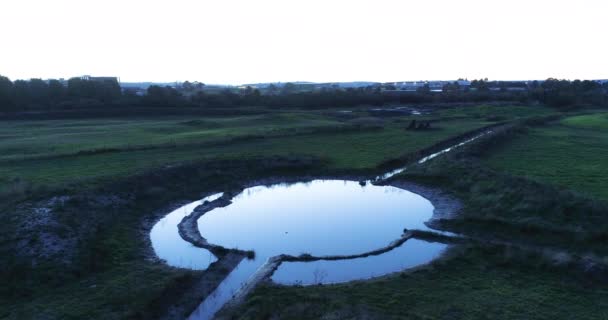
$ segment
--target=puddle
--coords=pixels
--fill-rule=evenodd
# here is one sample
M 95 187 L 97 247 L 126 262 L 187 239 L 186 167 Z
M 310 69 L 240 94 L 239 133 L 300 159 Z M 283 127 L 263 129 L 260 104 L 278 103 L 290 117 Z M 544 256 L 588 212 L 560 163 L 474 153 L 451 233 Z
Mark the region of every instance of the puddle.
M 493 132 L 489 130 L 464 141 L 441 150 L 418 160 L 418 164 L 422 164 L 438 156 L 449 152 L 455 149 L 473 141 L 478 139 L 485 135 Z M 374 181 L 378 181 L 385 180 L 403 172 L 407 169 L 407 167 L 403 167 L 388 172 L 375 178 Z
M 491 133 L 491 131 L 487 131 L 471 138 L 460 143 L 432 154 L 423 158 L 418 161 L 419 164 L 422 164 L 442 154 L 448 153 L 449 152 L 456 148 L 460 147 L 481 137 L 489 133 Z

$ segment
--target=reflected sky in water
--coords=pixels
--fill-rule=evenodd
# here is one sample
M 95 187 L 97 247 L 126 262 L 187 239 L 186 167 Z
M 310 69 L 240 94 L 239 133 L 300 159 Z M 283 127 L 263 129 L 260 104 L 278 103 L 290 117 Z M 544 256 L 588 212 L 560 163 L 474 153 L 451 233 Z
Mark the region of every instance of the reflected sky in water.
M 196 270 L 204 270 L 212 263 L 218 260 L 211 252 L 205 249 L 195 247 L 190 243 L 182 239 L 178 232 L 178 225 L 184 217 L 190 214 L 194 209 L 205 201 L 211 201 L 220 197 L 223 193 L 219 193 L 181 207 L 173 211 L 156 223 L 150 232 L 150 236 L 153 249 L 158 257 L 166 261 L 168 265 L 175 267 L 186 268 Z
M 242 288 L 251 275 L 253 275 L 264 262 L 259 259 L 255 260 L 250 260 L 244 259 L 220 284 L 197 308 L 188 318 L 188 320 L 203 320 L 212 319 L 216 312 L 220 310 L 222 306 L 232 298 L 240 288 Z
M 370 278 L 400 271 L 409 268 L 427 263 L 439 256 L 447 246 L 441 243 L 433 243 L 415 239 L 410 239 L 399 247 L 380 255 L 348 260 L 340 260 L 328 261 L 322 260 L 310 262 L 283 262 L 272 276 L 272 280 L 277 283 L 289 285 L 298 284 L 304 285 L 338 283 Z
M 331 255 L 357 254 L 381 248 L 400 237 L 404 228 L 428 230 L 424 223 L 432 217 L 433 205 L 424 198 L 408 191 L 389 186 L 360 186 L 356 181 L 316 180 L 308 183 L 297 183 L 289 185 L 261 186 L 250 188 L 234 198 L 231 205 L 208 212 L 199 219 L 198 226 L 201 233 L 209 242 L 230 248 L 256 251 L 256 256 L 263 259 L 280 254 L 297 255 L 307 253 L 318 256 Z
M 242 261 L 219 286 L 198 308 L 188 319 L 210 319 L 243 285 L 268 258 L 281 254 L 298 255 L 305 253 L 316 256 L 360 254 L 384 247 L 401 236 L 404 228 L 411 229 L 430 230 L 424 223 L 432 217 L 434 207 L 427 199 L 408 191 L 389 186 L 361 185 L 352 181 L 326 180 L 315 180 L 307 183 L 281 184 L 248 188 L 234 198 L 231 205 L 209 211 L 198 220 L 198 227 L 203 237 L 211 243 L 230 248 L 256 251 L 255 259 Z M 293 284 L 337 283 L 383 275 L 427 263 L 441 254 L 447 245 L 410 239 L 403 245 L 381 255 L 348 260 L 304 262 L 284 262 L 271 278 L 278 283 Z M 202 202 L 197 202 L 181 208 L 173 212 L 156 226 L 151 235 L 156 253 L 172 265 L 205 269 L 215 259 L 208 251 L 192 247 L 178 236 L 176 224 Z M 422 163 L 491 132 L 487 131 L 472 138 L 419 160 Z M 391 171 L 375 179 L 386 179 L 404 171 L 405 167 Z M 202 250 L 210 257 L 206 263 L 200 256 Z
M 244 260 L 192 314 L 189 319 L 195 320 L 210 319 L 243 285 L 268 258 L 281 254 L 297 255 L 307 253 L 317 256 L 332 255 L 359 254 L 384 247 L 400 237 L 404 228 L 428 230 L 424 222 L 432 217 L 433 205 L 423 197 L 405 190 L 387 186 L 361 185 L 357 182 L 336 180 L 316 180 L 308 183 L 282 184 L 249 188 L 234 198 L 231 205 L 208 212 L 199 219 L 198 226 L 201 233 L 209 242 L 227 247 L 256 251 L 256 257 L 252 260 Z M 347 260 L 323 267 L 327 269 L 335 267 L 344 269 L 350 280 L 384 274 L 415 265 L 418 261 L 427 262 L 444 247 L 429 243 L 429 253 L 422 253 L 424 242 L 417 241 L 406 247 L 401 247 L 381 256 L 362 259 Z M 286 282 L 305 281 L 308 267 L 297 267 L 291 278 L 289 270 L 281 272 L 281 276 Z M 411 249 L 417 247 L 420 257 L 406 258 L 402 248 Z M 375 263 L 361 262 L 367 259 L 376 259 Z M 388 266 L 380 265 L 385 259 Z

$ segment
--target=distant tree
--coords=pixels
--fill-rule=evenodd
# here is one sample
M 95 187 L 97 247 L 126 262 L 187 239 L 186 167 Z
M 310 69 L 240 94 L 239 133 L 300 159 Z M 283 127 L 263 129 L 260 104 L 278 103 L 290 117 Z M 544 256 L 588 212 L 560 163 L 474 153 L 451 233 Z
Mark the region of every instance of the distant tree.
M 30 102 L 34 104 L 39 104 L 37 105 L 46 104 L 48 101 L 49 95 L 49 91 L 48 84 L 44 81 L 40 79 L 30 79 L 28 86 L 29 91 L 28 93 Z
M 422 94 L 428 94 L 432 91 L 430 91 L 430 87 L 428 83 L 427 83 L 422 86 L 416 89 L 417 93 Z
M 281 93 L 284 94 L 288 94 L 295 93 L 296 91 L 296 85 L 290 82 L 287 83 L 286 82 L 282 88 Z
M 93 96 L 94 90 L 90 82 L 79 78 L 72 78 L 68 80 L 67 88 L 67 92 L 70 97 L 78 98 L 82 98 L 89 97 Z
M 51 102 L 58 102 L 64 99 L 66 95 L 66 89 L 60 81 L 56 80 L 49 80 L 48 87 L 48 95 Z
M 250 86 L 246 86 L 244 90 L 243 89 L 243 94 L 246 95 L 251 95 L 253 91 L 253 88 Z
M 21 80 L 17 80 L 13 82 L 13 91 L 14 103 L 21 109 L 26 109 L 29 105 L 30 101 L 29 96 L 29 85 L 27 81 Z
M 121 97 L 122 94 L 120 86 L 117 81 L 113 80 L 94 81 L 77 78 L 68 79 L 68 85 L 67 92 L 70 97 L 77 98 L 94 99 L 103 102 L 111 102 L 116 100 Z
M 470 87 L 482 92 L 485 92 L 489 91 L 489 85 L 487 81 L 487 78 L 486 80 L 482 79 L 478 80 L 473 80 L 471 83 Z
M 147 88 L 147 93 L 144 97 L 144 101 L 146 105 L 161 107 L 173 106 L 177 106 L 182 105 L 181 96 L 177 90 L 168 86 L 164 87 L 153 85 Z
M 550 78 L 541 83 L 541 88 L 544 89 L 542 98 L 545 103 L 552 107 L 562 108 L 570 106 L 576 102 L 576 97 L 573 85 L 569 81 L 565 80 L 559 80 L 554 78 Z
M 0 76 L 0 111 L 7 111 L 13 109 L 13 84 L 8 77 Z
M 121 97 L 122 91 L 120 86 L 117 81 L 113 80 L 106 80 L 98 82 L 94 82 L 95 94 L 95 98 L 103 102 L 110 102 L 115 101 Z
M 208 105 L 208 100 L 209 100 L 206 93 L 203 91 L 198 91 L 190 97 L 190 101 L 196 105 L 202 107 Z
M 188 81 L 184 81 L 182 85 L 182 89 L 187 92 L 189 92 L 193 90 L 194 88 L 193 84 Z
M 276 94 L 278 90 L 277 86 L 274 84 L 269 84 L 267 88 L 267 92 L 270 94 Z

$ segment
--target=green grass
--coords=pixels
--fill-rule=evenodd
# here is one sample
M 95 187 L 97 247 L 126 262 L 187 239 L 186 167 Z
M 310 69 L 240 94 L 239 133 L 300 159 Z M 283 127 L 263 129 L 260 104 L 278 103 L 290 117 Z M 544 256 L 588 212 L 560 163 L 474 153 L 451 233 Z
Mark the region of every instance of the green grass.
M 480 106 L 443 110 L 431 116 L 438 121 L 429 131 L 404 131 L 412 116 L 371 119 L 365 111 L 358 110 L 346 116 L 335 114 L 330 110 L 277 112 L 262 115 L 200 118 L 182 117 L 138 119 L 110 119 L 19 121 L 2 122 L 0 126 L 0 191 L 27 185 L 56 187 L 71 184 L 76 185 L 63 193 L 78 193 L 86 187 L 106 186 L 106 181 L 119 182 L 139 172 L 184 162 L 233 159 L 244 160 L 241 164 L 222 169 L 178 170 L 162 178 L 150 176 L 111 190 L 131 200 L 119 213 L 94 206 L 74 209 L 67 214 L 77 229 L 86 223 L 106 226 L 92 239 L 84 239 L 82 245 L 90 255 L 78 261 L 101 260 L 101 272 L 82 267 L 87 273 L 64 272 L 65 281 L 56 286 L 45 277 L 54 278 L 61 273 L 54 269 L 25 276 L 32 281 L 22 288 L 23 297 L 0 303 L 0 318 L 7 316 L 26 318 L 127 318 L 150 310 L 150 304 L 167 293 L 167 288 L 178 286 L 190 273 L 149 263 L 141 258 L 141 251 L 149 249 L 141 236 L 141 219 L 160 207 L 178 199 L 195 199 L 200 192 L 228 188 L 256 170 L 252 179 L 271 174 L 263 166 L 263 160 L 252 167 L 243 164 L 256 158 L 277 155 L 310 155 L 325 159 L 326 166 L 317 170 L 341 170 L 370 169 L 387 160 L 416 151 L 454 136 L 494 122 L 550 113 L 542 108 Z M 564 275 L 536 271 L 518 267 L 497 265 L 491 255 L 474 252 L 455 260 L 454 267 L 439 264 L 429 270 L 373 282 L 326 287 L 296 288 L 262 288 L 250 299 L 248 306 L 263 313 L 277 302 L 289 318 L 308 315 L 289 311 L 290 306 L 314 302 L 311 312 L 330 312 L 355 306 L 366 312 L 398 317 L 431 318 L 462 314 L 467 317 L 483 317 L 488 309 L 507 318 L 516 318 L 517 313 L 533 318 L 540 314 L 602 315 L 601 310 L 605 310 L 605 292 L 584 288 L 571 281 L 559 286 L 556 279 Z M 382 123 L 382 130 L 366 127 L 353 129 L 353 123 Z M 163 193 L 150 195 L 146 191 L 151 178 Z M 571 124 L 572 129 L 586 131 L 592 130 Z M 6 210 L 6 217 L 11 217 L 14 211 Z M 534 290 L 521 290 L 529 284 Z M 230 140 L 258 136 L 254 139 Z M 307 318 L 318 318 L 318 313 Z
M 479 106 L 457 107 L 452 107 L 446 108 L 440 111 L 439 114 L 444 117 L 463 117 L 475 119 L 489 119 L 501 121 L 505 121 L 529 117 L 543 116 L 555 113 L 552 109 L 541 106 L 535 106 L 531 107 L 527 106 L 507 106 L 485 105 L 477 105 Z
M 294 113 L 249 117 L 219 118 L 197 121 L 191 119 L 147 120 L 128 121 L 122 120 L 34 121 L 9 123 L 9 128 L 2 128 L 6 138 L 11 129 L 17 137 L 0 140 L 0 149 L 4 152 L 0 159 L 0 185 L 6 189 L 17 188 L 24 184 L 39 186 L 56 186 L 68 183 L 84 183 L 92 179 L 117 177 L 174 163 L 221 158 L 239 158 L 255 156 L 302 154 L 317 156 L 328 160 L 331 168 L 340 169 L 373 168 L 385 160 L 423 148 L 450 137 L 488 124 L 484 121 L 463 119 L 440 122 L 435 130 L 414 132 L 404 130 L 404 123 L 385 120 L 383 130 L 368 129 L 339 131 L 352 122 L 346 121 L 340 122 L 330 117 L 312 113 Z M 79 154 L 74 152 L 104 148 L 120 148 L 146 144 L 150 149 L 126 149 L 103 153 Z M 229 142 L 226 138 L 245 137 L 256 134 L 265 137 L 261 139 Z M 227 141 L 215 145 L 196 144 L 211 141 Z M 47 156 L 38 158 L 32 156 Z
M 568 126 L 577 128 L 604 131 L 608 131 L 608 114 L 604 113 L 599 114 L 595 114 L 575 116 L 564 119 L 562 123 Z
M 256 290 L 241 308 L 232 311 L 236 319 L 266 319 L 276 317 L 283 319 L 317 319 L 325 317 L 356 319 L 361 318 L 406 319 L 606 319 L 608 315 L 608 291 L 605 286 L 580 279 L 565 267 L 554 267 L 535 256 L 509 249 L 482 248 L 468 248 L 448 259 L 437 261 L 429 267 L 373 281 L 339 285 L 296 287 L 265 286 Z
M 5 317 L 20 319 L 123 319 L 134 317 L 134 310 L 145 310 L 153 307 L 148 304 L 162 294 L 167 287 L 186 281 L 191 277 L 192 271 L 171 269 L 165 266 L 139 262 L 140 263 L 126 263 L 122 266 L 103 273 L 99 273 L 94 276 L 85 278 L 54 289 L 43 292 L 34 292 L 33 297 L 24 297 L 22 303 L 15 304 L 13 300 L 9 305 L 0 304 L 0 318 Z M 8 313 L 2 315 L 2 311 Z
M 286 114 L 255 116 L 219 117 L 207 119 L 178 118 L 160 119 L 130 119 L 126 120 L 114 119 L 25 121 L 14 121 L 4 122 L 0 128 L 0 160 L 22 160 L 36 157 L 53 156 L 109 148 L 126 148 L 170 144 L 183 144 L 209 142 L 246 135 L 271 134 L 275 131 L 285 129 L 312 128 L 339 125 L 339 122 L 313 114 Z
M 530 128 L 526 134 L 522 134 L 487 155 L 484 161 L 491 167 L 498 170 L 504 170 L 513 174 L 523 176 L 578 191 L 601 199 L 608 200 L 608 184 L 605 179 L 608 174 L 608 114 L 596 114 L 570 117 L 544 127 Z

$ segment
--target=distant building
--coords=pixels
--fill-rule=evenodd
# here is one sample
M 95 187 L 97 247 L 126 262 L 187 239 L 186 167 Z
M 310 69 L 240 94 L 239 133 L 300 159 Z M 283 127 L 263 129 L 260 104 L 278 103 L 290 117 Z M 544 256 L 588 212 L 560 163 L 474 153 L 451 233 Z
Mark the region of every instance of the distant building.
M 105 76 L 101 77 L 95 77 L 88 75 L 84 75 L 80 77 L 81 80 L 92 81 L 102 82 L 109 81 L 120 83 L 120 79 L 117 77 L 109 77 Z
M 471 84 L 471 82 L 467 80 L 457 80 L 455 81 L 409 81 L 403 82 L 385 83 L 383 91 L 396 91 L 415 92 L 419 89 L 428 86 L 429 90 L 433 92 L 442 92 L 443 88 L 446 84 L 452 84 L 455 82 L 459 84 L 460 90 L 465 90 L 469 88 Z
M 470 81 L 466 80 L 457 80 L 458 85 L 465 88 L 470 87 L 471 83 Z

